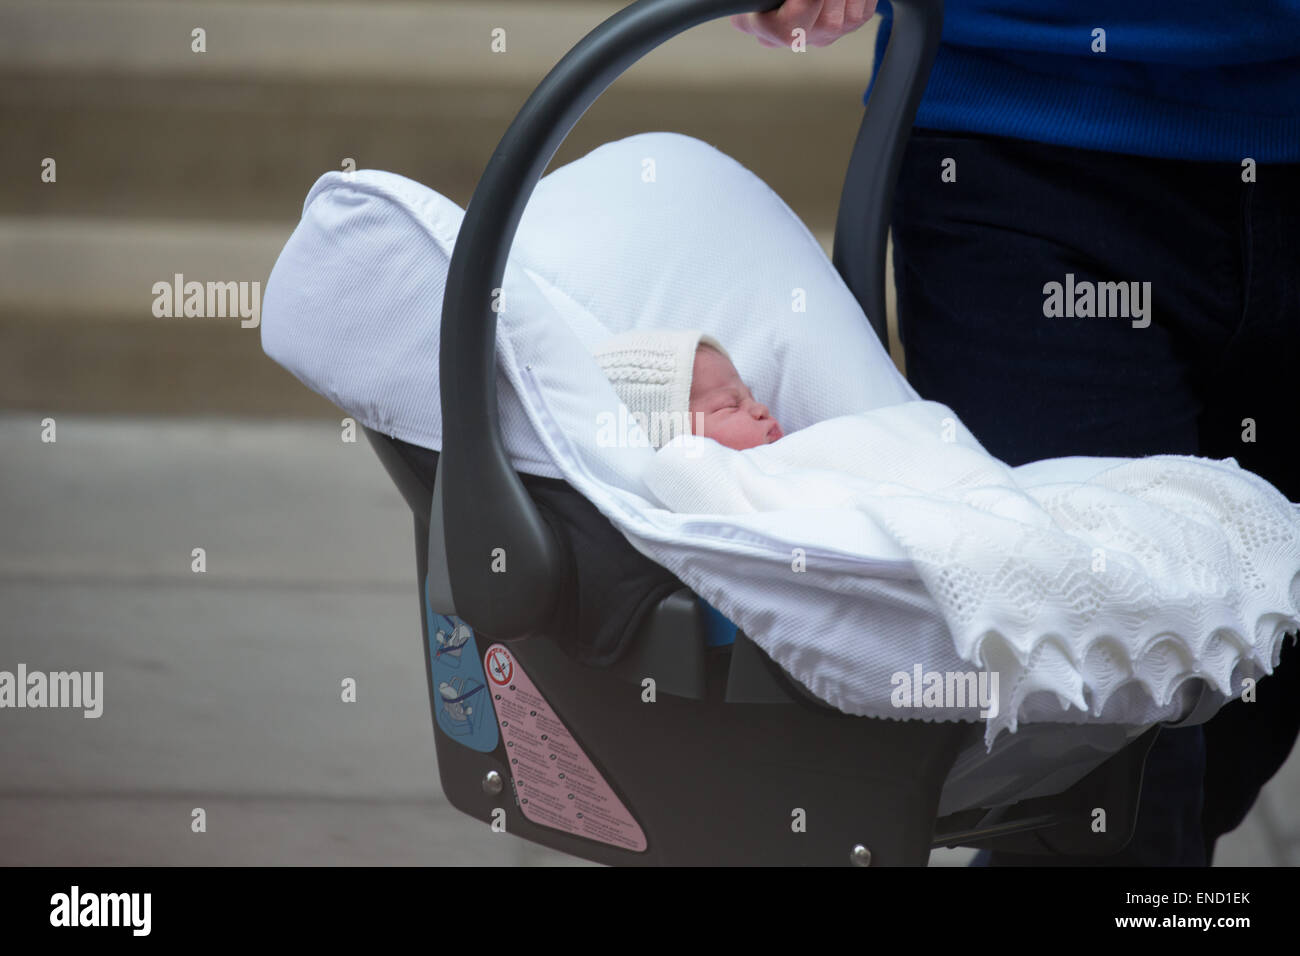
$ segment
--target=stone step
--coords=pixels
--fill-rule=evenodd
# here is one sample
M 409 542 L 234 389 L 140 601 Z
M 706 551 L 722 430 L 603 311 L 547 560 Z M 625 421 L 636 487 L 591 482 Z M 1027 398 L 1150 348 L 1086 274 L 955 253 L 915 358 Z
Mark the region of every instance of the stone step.
M 293 221 L 314 178 L 352 158 L 359 168 L 384 168 L 421 180 L 464 205 L 504 130 L 537 84 L 569 49 L 620 5 L 590 2 L 367 3 L 195 2 L 46 0 L 0 3 L 0 120 L 7 146 L 0 164 L 7 186 L 0 196 L 0 214 Z M 857 126 L 873 48 L 870 27 L 834 45 L 800 52 L 766 49 L 722 20 L 697 26 L 653 51 L 619 78 L 582 118 L 555 158 L 556 165 L 577 158 L 601 143 L 648 130 L 674 130 L 709 141 L 765 177 L 801 214 L 815 220 L 831 216 Z M 197 24 L 208 30 L 208 53 L 190 52 L 189 30 Z M 41 161 L 49 156 L 57 162 L 57 183 L 41 182 Z M 506 53 L 492 52 L 491 33 L 506 30 Z
M 0 3 L 0 59 L 9 69 L 59 75 L 82 74 L 241 79 L 250 77 L 328 81 L 401 80 L 531 86 L 584 36 L 630 4 L 600 0 L 355 0 L 27 0 L 5 0 Z M 789 51 L 767 49 L 722 18 L 695 26 L 658 47 L 627 71 L 620 83 L 694 90 L 705 84 L 742 80 L 757 87 L 780 88 L 792 82 L 816 85 L 854 82 L 869 61 L 861 37 L 791 56 Z M 193 50 L 192 30 L 205 30 L 205 51 Z
M 21 409 L 40 415 L 63 413 L 340 417 L 335 406 L 310 391 L 262 353 L 259 329 L 242 327 L 240 318 L 155 318 L 152 313 L 154 282 L 172 282 L 176 271 L 191 279 L 265 282 L 293 224 L 0 217 L 0 408 Z M 829 256 L 833 234 L 823 230 L 816 235 Z

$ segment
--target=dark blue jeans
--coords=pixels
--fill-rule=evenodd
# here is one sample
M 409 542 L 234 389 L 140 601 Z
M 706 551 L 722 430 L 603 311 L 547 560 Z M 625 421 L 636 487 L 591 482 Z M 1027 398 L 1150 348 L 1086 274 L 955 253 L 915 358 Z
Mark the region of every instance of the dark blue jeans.
M 990 452 L 1012 465 L 1061 455 L 1136 456 L 1166 453 L 1234 459 L 1300 501 L 1300 407 L 1294 385 L 1300 365 L 1300 165 L 1259 166 L 1255 182 L 1243 182 L 1241 165 L 1148 159 L 1011 140 L 915 130 L 904 161 L 893 214 L 894 266 L 908 377 L 921 396 L 951 405 Z M 1207 865 L 1218 837 L 1239 825 L 1265 783 L 1286 760 L 1300 728 L 1300 655 L 1287 644 L 1278 672 L 1259 683 L 1256 703 L 1234 701 L 1201 727 L 1162 730 L 1149 758 L 1134 839 L 1123 854 L 1102 861 L 1061 859 L 1054 862 L 1132 865 Z M 1046 283 L 1150 282 L 1149 322 L 1133 314 L 1089 317 L 1045 316 Z M 994 854 L 993 864 L 1046 863 L 1046 858 Z M 942 181 L 948 159 L 955 160 L 956 182 Z

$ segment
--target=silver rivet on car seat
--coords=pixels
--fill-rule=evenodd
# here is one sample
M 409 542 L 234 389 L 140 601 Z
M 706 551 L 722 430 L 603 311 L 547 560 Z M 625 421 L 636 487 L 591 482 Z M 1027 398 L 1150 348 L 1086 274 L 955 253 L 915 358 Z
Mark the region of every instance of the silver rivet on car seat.
M 871 851 L 863 845 L 859 844 L 854 846 L 850 854 L 852 865 L 864 867 L 871 865 Z
M 503 786 L 503 780 L 500 774 L 495 770 L 490 770 L 484 777 L 482 783 L 483 790 L 490 795 L 495 795 L 501 793 Z

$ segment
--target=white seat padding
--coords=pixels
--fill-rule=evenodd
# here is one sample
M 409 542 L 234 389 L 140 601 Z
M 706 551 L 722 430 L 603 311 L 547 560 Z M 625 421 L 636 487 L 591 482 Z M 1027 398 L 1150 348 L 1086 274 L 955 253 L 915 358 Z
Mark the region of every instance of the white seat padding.
M 894 367 L 859 306 L 810 232 L 771 188 L 735 161 L 698 140 L 672 133 L 647 133 L 610 143 L 543 178 L 527 206 L 508 262 L 498 323 L 498 393 L 504 442 L 519 471 L 569 480 L 642 551 L 664 565 L 735 622 L 809 690 L 846 712 L 898 719 L 978 720 L 978 707 L 898 710 L 891 702 L 891 675 L 920 665 L 928 672 L 969 672 L 976 663 L 960 658 L 942 617 L 900 548 L 866 517 L 810 527 L 809 508 L 712 517 L 675 514 L 657 506 L 640 478 L 654 453 L 631 422 L 610 448 L 608 422 L 620 403 L 589 352 L 604 337 L 633 328 L 698 328 L 718 338 L 730 352 L 741 375 L 789 433 L 827 419 L 914 400 L 918 397 Z M 447 270 L 463 211 L 424 185 L 387 172 L 323 175 L 308 194 L 303 216 L 267 283 L 262 315 L 263 349 L 298 378 L 376 431 L 440 450 L 439 327 Z M 1186 682 L 1161 701 L 1113 687 L 1100 713 L 1062 709 L 1081 692 L 1079 668 L 1061 655 L 1041 662 L 1010 720 L 1144 725 L 1183 717 L 1204 689 L 1198 680 Z M 1079 470 L 1067 460 L 1037 467 L 1043 482 Z M 809 573 L 790 575 L 791 553 L 801 547 Z M 1244 658 L 1238 673 L 1259 673 Z

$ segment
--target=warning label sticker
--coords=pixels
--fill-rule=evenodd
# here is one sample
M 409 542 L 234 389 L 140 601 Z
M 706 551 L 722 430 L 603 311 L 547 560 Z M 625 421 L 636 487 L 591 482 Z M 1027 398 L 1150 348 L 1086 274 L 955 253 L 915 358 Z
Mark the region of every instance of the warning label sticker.
M 499 727 L 504 740 L 521 812 L 532 822 L 629 850 L 642 851 L 647 847 L 643 831 L 568 730 L 552 710 L 504 645 L 494 643 L 485 651 L 485 669 L 489 678 Z
M 488 675 L 495 685 L 502 686 L 509 684 L 513 674 L 513 661 L 508 651 L 503 646 L 490 649 L 486 657 L 486 667 Z

